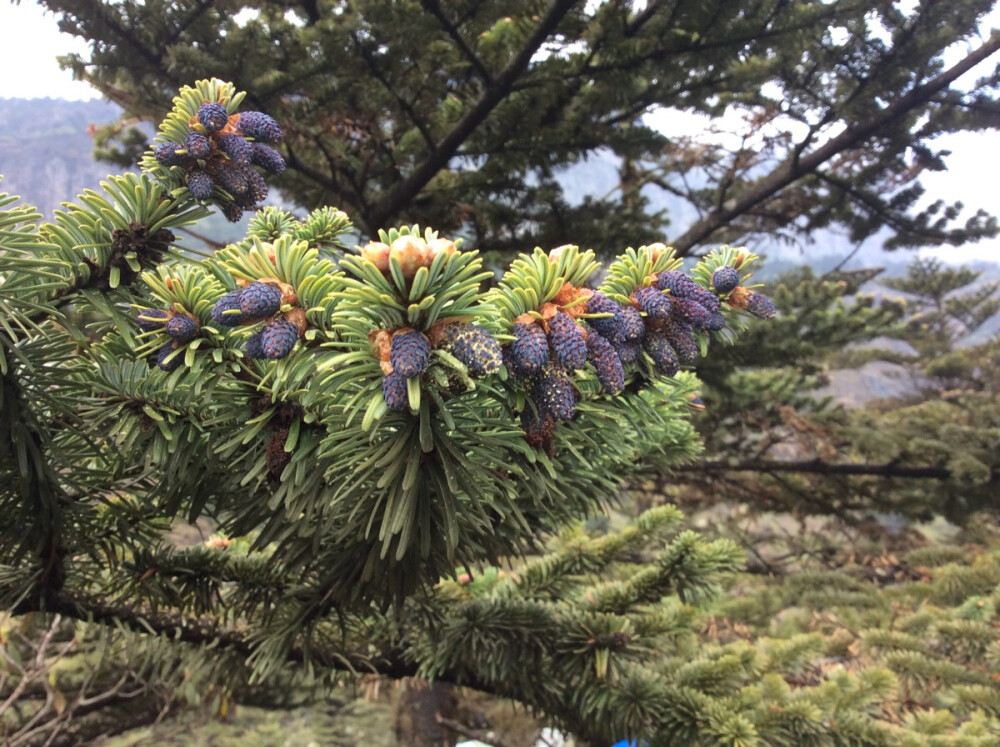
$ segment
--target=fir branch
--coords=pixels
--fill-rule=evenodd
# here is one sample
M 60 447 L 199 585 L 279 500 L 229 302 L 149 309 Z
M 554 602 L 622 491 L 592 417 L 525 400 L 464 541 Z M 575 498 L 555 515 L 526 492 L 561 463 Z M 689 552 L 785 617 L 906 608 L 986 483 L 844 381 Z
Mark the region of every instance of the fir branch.
M 555 0 L 528 40 L 503 70 L 495 78 L 493 84 L 486 87 L 479 99 L 468 112 L 413 171 L 408 177 L 396 184 L 388 195 L 371 208 L 365 219 L 369 228 L 383 225 L 404 206 L 442 169 L 455 154 L 463 143 L 505 98 L 514 84 L 526 70 L 533 56 L 575 4 L 576 0 Z
M 812 173 L 832 158 L 843 152 L 859 145 L 919 107 L 925 104 L 965 73 L 1000 50 L 1000 33 L 994 33 L 987 41 L 950 68 L 932 79 L 915 87 L 869 118 L 848 127 L 841 133 L 806 155 L 801 157 L 796 153 L 784 161 L 769 174 L 758 181 L 728 207 L 713 212 L 696 222 L 680 236 L 670 243 L 681 257 L 688 255 L 695 246 L 705 241 L 736 218 L 746 213 L 791 184 Z

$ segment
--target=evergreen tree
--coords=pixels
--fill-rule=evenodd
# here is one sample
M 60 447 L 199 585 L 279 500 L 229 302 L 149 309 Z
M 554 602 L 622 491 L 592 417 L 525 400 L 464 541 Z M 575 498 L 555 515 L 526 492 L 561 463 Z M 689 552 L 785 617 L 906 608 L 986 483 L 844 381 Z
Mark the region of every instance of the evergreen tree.
M 958 243 L 996 234 L 995 220 L 982 211 L 963 217 L 960 204 L 920 206 L 922 173 L 945 168 L 947 153 L 936 143 L 940 135 L 995 127 L 996 72 L 965 86 L 958 79 L 1000 49 L 1000 35 L 973 42 L 992 1 L 920 2 L 905 10 L 890 2 L 651 2 L 561 0 L 374 2 L 65 2 L 45 0 L 64 30 L 91 43 L 89 55 L 65 57 L 66 66 L 126 109 L 123 118 L 160 121 L 171 92 L 191 80 L 220 75 L 252 93 L 251 103 L 284 122 L 287 134 L 282 152 L 288 167 L 276 182 L 294 203 L 310 208 L 331 204 L 343 208 L 365 236 L 388 224 L 417 222 L 467 238 L 482 250 L 516 251 L 515 247 L 567 243 L 596 247 L 610 256 L 622 241 L 633 246 L 660 240 L 667 227 L 681 257 L 724 242 L 799 240 L 819 228 L 842 227 L 857 241 L 888 228 L 889 247 Z M 652 111 L 666 121 L 695 112 L 717 118 L 726 111 L 744 116 L 733 137 L 692 136 L 653 127 Z M 593 156 L 609 159 L 619 173 L 614 184 L 590 187 L 582 203 L 558 181 L 565 168 Z M 122 147 L 104 147 L 103 153 L 133 163 L 141 148 L 134 132 L 116 129 Z M 653 207 L 652 198 L 669 194 L 683 206 L 688 222 Z M 965 39 L 972 48 L 954 63 L 949 54 Z

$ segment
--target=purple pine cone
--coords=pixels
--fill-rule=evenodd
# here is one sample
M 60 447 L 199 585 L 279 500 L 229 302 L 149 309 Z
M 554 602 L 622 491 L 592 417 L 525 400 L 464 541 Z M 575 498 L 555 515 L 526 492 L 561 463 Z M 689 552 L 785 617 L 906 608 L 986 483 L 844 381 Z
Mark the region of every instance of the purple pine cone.
M 211 141 L 203 134 L 196 132 L 190 132 L 185 140 L 184 146 L 190 156 L 199 159 L 205 159 L 211 152 L 212 148 Z
M 183 165 L 191 160 L 190 156 L 184 153 L 178 151 L 183 150 L 183 146 L 177 143 L 171 142 L 158 144 L 154 150 L 154 156 L 157 161 L 166 166 Z
M 624 388 L 624 372 L 620 358 L 611 343 L 605 338 L 595 331 L 590 333 L 587 339 L 588 359 L 595 369 L 598 378 L 605 390 L 611 394 L 619 394 Z
M 512 328 L 512 333 L 516 338 L 508 347 L 510 360 L 513 368 L 512 372 L 519 377 L 525 377 L 537 371 L 548 361 L 550 353 L 548 341 L 544 330 L 536 324 L 520 323 L 515 323 Z
M 384 401 L 390 410 L 401 412 L 405 411 L 409 409 L 409 403 L 406 377 L 396 372 L 394 372 L 385 376 L 382 383 L 382 393 Z
M 284 172 L 286 168 L 286 164 L 281 154 L 269 146 L 259 142 L 255 142 L 250 144 L 252 149 L 251 162 L 274 174 L 280 174 Z
M 272 117 L 262 112 L 254 111 L 241 112 L 236 127 L 244 136 L 254 138 L 257 142 L 275 144 L 281 142 L 283 137 L 282 129 Z
M 711 331 L 719 331 L 726 327 L 726 317 L 719 311 L 710 312 L 709 320 L 704 329 Z
M 622 364 L 626 365 L 634 363 L 638 360 L 641 352 L 641 348 L 639 342 L 622 342 L 613 344 L 616 352 Z
M 229 116 L 227 109 L 222 105 L 218 103 L 205 103 L 198 109 L 197 114 L 198 121 L 203 125 L 208 132 L 216 132 L 224 128 L 228 122 Z
M 679 321 L 690 325 L 696 329 L 706 329 L 710 321 L 710 312 L 702 304 L 690 298 L 677 297 L 672 302 L 672 310 L 673 318 Z
M 586 309 L 587 314 L 610 314 L 614 316 L 587 319 L 587 323 L 603 336 L 609 339 L 614 338 L 616 329 L 620 325 L 621 309 L 620 305 L 599 292 L 594 292 L 588 301 Z
M 560 310 L 549 322 L 548 338 L 551 344 L 555 359 L 558 363 L 567 368 L 573 370 L 581 369 L 586 365 L 587 357 L 587 348 L 583 330 L 572 317 Z
M 739 285 L 741 279 L 739 271 L 732 267 L 724 266 L 719 268 L 712 274 L 712 284 L 718 293 L 729 293 Z
M 253 359 L 265 359 L 265 355 L 263 345 L 263 330 L 258 330 L 247 339 L 244 350 L 247 357 Z
M 406 378 L 412 378 L 420 375 L 426 368 L 430 359 L 431 349 L 430 343 L 426 336 L 415 330 L 409 330 L 395 333 L 392 337 L 390 344 L 390 362 L 394 372 L 399 374 Z
M 249 189 L 249 184 L 243 171 L 231 161 L 223 157 L 215 157 L 206 162 L 206 170 L 218 185 L 235 196 L 244 195 Z
M 460 323 L 452 325 L 445 342 L 450 352 L 469 369 L 470 374 L 477 376 L 498 373 L 503 361 L 501 347 L 495 338 L 484 329 L 468 323 Z
M 688 365 L 695 363 L 701 354 L 699 348 L 692 336 L 693 330 L 691 326 L 675 320 L 663 327 L 660 332 L 667 340 L 676 353 L 680 363 Z
M 137 326 L 144 331 L 161 330 L 169 318 L 168 312 L 160 309 L 149 309 L 139 313 L 136 318 Z
M 289 354 L 299 338 L 299 331 L 297 326 L 292 322 L 286 319 L 279 319 L 267 325 L 263 330 L 261 340 L 264 356 L 268 359 L 273 360 L 283 358 Z
M 661 291 L 652 287 L 643 287 L 638 289 L 634 293 L 634 299 L 640 310 L 644 312 L 650 317 L 656 319 L 666 319 L 670 317 L 671 307 L 669 298 Z
M 214 187 L 214 183 L 211 177 L 208 173 L 200 169 L 193 169 L 186 174 L 186 180 L 188 188 L 194 198 L 205 202 L 211 198 Z
M 234 223 L 239 222 L 242 218 L 244 213 L 244 209 L 234 203 L 229 203 L 223 207 L 223 213 L 228 221 Z
M 250 167 L 242 169 L 248 183 L 249 187 L 246 197 L 251 200 L 253 204 L 262 203 L 267 196 L 269 189 L 267 184 L 262 176 Z
M 698 284 L 685 274 L 679 271 L 673 270 L 659 272 L 653 285 L 661 291 L 668 291 L 675 297 L 691 297 L 703 289 Z
M 555 363 L 548 363 L 541 371 L 535 383 L 534 396 L 540 415 L 550 414 L 555 420 L 570 420 L 575 416 L 576 393 L 566 370 Z
M 184 358 L 183 354 L 179 353 L 172 343 L 168 343 L 161 348 L 157 355 L 156 365 L 162 370 L 169 372 L 176 370 L 182 363 Z
M 611 342 L 635 342 L 641 339 L 645 333 L 645 325 L 638 310 L 630 306 L 622 307 L 614 332 L 611 338 Z
M 756 292 L 751 292 L 747 301 L 746 310 L 751 314 L 759 318 L 768 319 L 774 317 L 777 312 L 776 306 L 768 297 Z
M 225 134 L 216 137 L 216 142 L 221 150 L 229 156 L 233 163 L 239 166 L 249 166 L 251 161 L 252 153 L 252 146 L 242 136 L 234 134 Z
M 657 370 L 671 378 L 679 372 L 680 364 L 676 352 L 662 333 L 653 333 L 646 336 L 644 343 L 645 350 L 653 360 Z
M 219 325 L 227 327 L 234 327 L 243 323 L 244 319 L 240 304 L 241 290 L 233 290 L 223 295 L 215 304 L 211 312 L 212 320 Z
M 180 342 L 186 342 L 196 337 L 200 329 L 200 324 L 186 314 L 176 314 L 167 321 L 164 328 L 167 334 L 171 337 Z
M 281 303 L 281 291 L 275 284 L 256 282 L 241 290 L 239 301 L 239 308 L 245 316 L 251 319 L 257 319 L 271 316 L 279 311 Z

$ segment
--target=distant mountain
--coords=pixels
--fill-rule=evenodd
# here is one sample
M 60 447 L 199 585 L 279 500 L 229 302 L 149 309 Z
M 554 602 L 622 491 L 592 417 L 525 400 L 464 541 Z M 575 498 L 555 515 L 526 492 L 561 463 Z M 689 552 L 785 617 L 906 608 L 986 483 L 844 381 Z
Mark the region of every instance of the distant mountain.
M 48 98 L 44 99 L 0 99 L 0 173 L 3 177 L 0 191 L 20 196 L 23 202 L 34 206 L 49 219 L 62 201 L 72 201 L 84 188 L 97 188 L 100 181 L 115 169 L 111 165 L 95 162 L 92 155 L 93 142 L 88 132 L 89 125 L 104 125 L 116 120 L 121 110 L 115 104 L 102 101 L 67 101 Z

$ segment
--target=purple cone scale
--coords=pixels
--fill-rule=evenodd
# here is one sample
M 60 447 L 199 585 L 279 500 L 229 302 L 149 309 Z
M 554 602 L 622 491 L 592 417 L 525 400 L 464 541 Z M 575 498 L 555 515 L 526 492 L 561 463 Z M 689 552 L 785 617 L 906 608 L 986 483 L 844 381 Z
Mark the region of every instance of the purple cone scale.
M 281 291 L 277 286 L 267 283 L 256 282 L 243 289 L 240 295 L 240 309 L 245 316 L 251 319 L 257 319 L 271 316 L 279 311 L 281 303 Z
M 624 372 L 620 358 L 611 343 L 597 332 L 593 332 L 587 337 L 588 360 L 593 366 L 604 389 L 611 394 L 619 394 L 624 388 Z
M 399 374 L 406 378 L 412 378 L 420 375 L 426 368 L 429 362 L 431 350 L 430 342 L 421 332 L 414 330 L 403 330 L 395 333 L 391 338 L 389 360 L 394 372 Z
M 154 149 L 154 158 L 163 165 L 168 166 L 182 165 L 190 161 L 190 157 L 186 154 L 178 151 L 183 150 L 183 146 L 174 142 L 168 142 L 157 145 Z
M 673 297 L 691 297 L 703 290 L 699 285 L 684 273 L 674 270 L 667 270 L 657 274 L 654 286 L 662 291 L 669 291 Z
M 218 103 L 204 103 L 197 111 L 197 118 L 206 131 L 213 133 L 218 131 L 224 128 L 228 122 L 229 115 L 226 107 Z
M 581 369 L 586 365 L 587 357 L 587 348 L 584 332 L 571 316 L 562 311 L 558 311 L 554 317 L 549 320 L 548 338 L 553 350 L 555 360 L 564 367 L 573 370 Z
M 641 352 L 641 348 L 639 342 L 623 342 L 619 343 L 614 343 L 613 346 L 622 364 L 626 365 L 634 363 L 639 359 Z
M 739 271 L 732 267 L 724 266 L 719 268 L 712 274 L 712 286 L 720 293 L 729 293 L 739 285 L 741 279 Z
M 746 310 L 754 316 L 764 319 L 769 319 L 775 316 L 777 309 L 774 303 L 768 297 L 756 292 L 751 292 L 747 301 Z
M 252 147 L 244 138 L 239 135 L 233 134 L 218 135 L 215 139 L 217 144 L 220 149 L 229 156 L 233 163 L 239 166 L 247 166 L 250 164 L 252 155 Z
M 711 320 L 711 312 L 698 302 L 690 298 L 679 297 L 672 300 L 672 311 L 674 319 L 690 325 L 696 329 L 706 329 Z
M 211 198 L 214 187 L 214 182 L 207 172 L 200 169 L 193 169 L 186 174 L 186 183 L 191 194 L 196 200 L 206 201 Z
M 709 320 L 706 325 L 705 329 L 711 331 L 719 331 L 725 328 L 726 324 L 726 317 L 719 311 L 710 312 Z
M 264 357 L 270 360 L 282 359 L 289 354 L 297 341 L 299 337 L 298 327 L 292 322 L 286 319 L 279 319 L 267 325 L 262 331 L 261 341 Z
M 509 357 L 514 368 L 513 373 L 521 377 L 527 376 L 539 370 L 549 360 L 550 352 L 547 336 L 539 325 L 520 322 L 513 325 L 511 332 L 516 338 L 509 346 Z
M 645 325 L 638 310 L 630 306 L 621 307 L 620 316 L 611 339 L 612 342 L 635 342 L 640 340 L 645 333 Z
M 252 163 L 261 167 L 273 174 L 282 174 L 286 169 L 286 164 L 281 154 L 267 145 L 257 142 L 251 144 L 252 151 L 251 158 Z
M 470 374 L 477 376 L 493 374 L 499 371 L 503 361 L 501 347 L 495 338 L 482 328 L 466 323 L 452 325 L 453 329 L 449 331 L 448 342 L 449 351 L 469 369 Z
M 409 407 L 407 381 L 406 377 L 398 373 L 394 372 L 384 376 L 382 384 L 382 395 L 385 402 L 389 409 L 398 412 L 406 411 Z
M 259 330 L 248 338 L 245 344 L 244 351 L 247 357 L 253 359 L 265 359 L 263 344 L 263 330 Z
M 212 152 L 212 144 L 208 137 L 198 132 L 192 132 L 187 135 L 184 146 L 190 156 L 197 159 L 204 159 Z
M 586 312 L 590 314 L 610 314 L 614 316 L 593 318 L 587 320 L 588 325 L 605 337 L 610 339 L 615 336 L 616 328 L 620 324 L 621 308 L 619 304 L 598 292 L 594 292 L 587 303 Z
M 662 333 L 652 333 L 647 335 L 644 341 L 645 350 L 653 360 L 658 371 L 671 378 L 679 372 L 680 364 L 676 352 Z
M 534 391 L 534 398 L 541 415 L 550 414 L 555 420 L 570 420 L 575 416 L 576 394 L 566 370 L 557 364 L 549 363 L 541 371 L 536 381 Z
M 223 295 L 214 305 L 211 314 L 212 319 L 215 323 L 225 327 L 234 327 L 243 323 L 244 317 L 240 305 L 241 290 L 234 290 Z
M 280 143 L 283 137 L 282 129 L 272 117 L 262 112 L 256 111 L 241 112 L 236 128 L 243 136 L 253 138 L 256 142 L 273 144 Z
M 662 327 L 661 333 L 667 340 L 675 352 L 680 363 L 687 365 L 695 363 L 700 355 L 699 347 L 692 336 L 693 331 L 692 326 L 674 321 Z
M 158 352 L 156 361 L 156 365 L 162 370 L 169 372 L 176 370 L 182 364 L 184 357 L 172 344 L 166 344 Z
M 167 334 L 174 339 L 180 342 L 186 342 L 197 336 L 201 326 L 196 321 L 186 314 L 177 314 L 169 319 L 165 324 L 164 328 Z
M 641 311 L 646 313 L 650 317 L 656 319 L 667 319 L 670 317 L 671 307 L 669 298 L 661 291 L 652 287 L 643 287 L 636 290 L 633 295 L 635 302 Z

